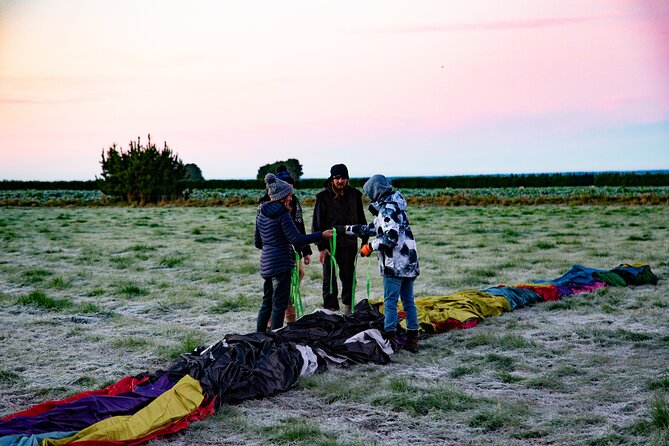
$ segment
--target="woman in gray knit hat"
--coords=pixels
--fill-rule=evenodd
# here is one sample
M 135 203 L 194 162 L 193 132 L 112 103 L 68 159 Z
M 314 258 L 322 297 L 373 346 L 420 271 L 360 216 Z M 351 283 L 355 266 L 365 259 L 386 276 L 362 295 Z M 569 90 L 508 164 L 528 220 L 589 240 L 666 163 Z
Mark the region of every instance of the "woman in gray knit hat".
M 266 188 L 270 201 L 261 204 L 258 208 L 254 238 L 256 248 L 261 249 L 260 260 L 260 274 L 264 280 L 263 299 L 257 318 L 257 331 L 262 332 L 267 331 L 267 324 L 271 319 L 271 329 L 275 330 L 283 326 L 284 313 L 288 305 L 290 296 L 291 272 L 295 265 L 295 258 L 292 245 L 298 246 L 332 238 L 334 232 L 330 229 L 306 235 L 300 234 L 289 213 L 287 206 L 291 200 L 293 189 L 290 184 L 270 173 L 265 176 Z

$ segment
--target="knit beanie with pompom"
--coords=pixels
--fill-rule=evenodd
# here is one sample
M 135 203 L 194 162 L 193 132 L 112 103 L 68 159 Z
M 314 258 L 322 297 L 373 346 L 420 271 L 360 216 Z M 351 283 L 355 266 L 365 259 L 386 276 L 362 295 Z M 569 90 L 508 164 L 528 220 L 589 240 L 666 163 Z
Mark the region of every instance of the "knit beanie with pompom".
M 278 178 L 272 173 L 267 173 L 264 179 L 266 185 L 266 189 L 271 201 L 277 201 L 282 199 L 286 197 L 291 194 L 293 190 L 292 186 L 288 183 Z

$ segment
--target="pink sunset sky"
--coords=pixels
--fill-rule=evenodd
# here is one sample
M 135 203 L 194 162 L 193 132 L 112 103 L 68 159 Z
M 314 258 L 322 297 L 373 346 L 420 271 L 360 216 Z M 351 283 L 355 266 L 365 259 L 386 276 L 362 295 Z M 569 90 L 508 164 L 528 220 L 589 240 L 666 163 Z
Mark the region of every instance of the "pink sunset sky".
M 207 179 L 254 178 L 260 165 L 290 158 L 300 159 L 306 177 L 326 177 L 332 164 L 346 163 L 353 178 L 382 173 L 391 176 L 669 169 L 669 0 L 462 0 L 304 1 L 48 0 L 0 0 L 0 180 L 88 180 L 100 175 L 100 153 L 115 142 L 125 148 L 131 139 L 166 141 L 185 163 L 197 163 Z

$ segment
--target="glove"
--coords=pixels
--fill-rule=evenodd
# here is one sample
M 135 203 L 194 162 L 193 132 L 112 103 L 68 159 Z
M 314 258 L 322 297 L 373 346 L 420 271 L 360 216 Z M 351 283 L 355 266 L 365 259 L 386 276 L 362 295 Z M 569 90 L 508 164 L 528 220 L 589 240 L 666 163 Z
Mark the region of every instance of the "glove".
M 344 235 L 346 232 L 346 226 L 342 225 L 337 225 L 339 226 L 334 226 L 334 230 L 335 229 L 337 234 L 340 235 Z
M 360 250 L 360 254 L 364 257 L 366 257 L 370 256 L 373 250 L 370 244 L 364 244 Z

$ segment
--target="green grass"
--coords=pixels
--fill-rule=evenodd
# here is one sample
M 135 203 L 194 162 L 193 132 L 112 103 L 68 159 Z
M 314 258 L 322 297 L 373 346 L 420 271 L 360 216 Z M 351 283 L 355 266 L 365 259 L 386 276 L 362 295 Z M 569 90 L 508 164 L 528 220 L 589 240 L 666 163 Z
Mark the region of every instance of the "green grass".
M 669 403 L 666 394 L 660 393 L 656 393 L 651 401 L 651 428 L 665 437 L 669 434 Z
M 61 277 L 55 277 L 48 283 L 48 287 L 50 288 L 59 289 L 63 289 L 67 288 L 71 286 L 69 282 Z
M 454 368 L 449 372 L 449 376 L 453 378 L 458 378 L 462 376 L 475 374 L 480 372 L 480 368 L 476 366 L 459 366 Z
M 185 258 L 182 256 L 177 256 L 171 255 L 173 256 L 166 256 L 160 259 L 160 263 L 159 261 L 160 266 L 167 268 L 174 268 L 181 265 L 185 262 Z
M 517 404 L 507 405 L 499 405 L 492 409 L 485 409 L 478 412 L 472 416 L 469 422 L 469 427 L 480 429 L 486 432 L 494 432 L 500 430 L 508 430 L 520 427 L 525 416 L 527 416 L 528 410 L 524 405 Z
M 257 305 L 253 300 L 246 296 L 242 294 L 238 294 L 235 298 L 228 298 L 218 303 L 212 307 L 210 307 L 208 311 L 215 314 L 223 314 L 231 312 L 256 309 Z
M 546 241 L 541 241 L 536 243 L 536 248 L 540 249 L 541 250 L 548 250 L 556 248 L 556 244 L 554 242 Z
M 466 394 L 449 386 L 445 387 L 437 386 L 421 387 L 409 384 L 405 389 L 393 391 L 388 395 L 380 396 L 373 399 L 373 403 L 387 406 L 396 411 L 404 411 L 416 415 L 424 415 L 437 412 L 446 413 L 467 410 L 475 407 L 483 399 Z
M 133 284 L 122 285 L 118 290 L 118 293 L 125 296 L 129 298 L 144 296 L 148 294 L 148 291 L 145 289 Z
M 73 307 L 74 303 L 68 299 L 61 299 L 48 297 L 44 292 L 37 290 L 25 295 L 21 296 L 16 300 L 17 304 L 27 306 L 38 308 L 43 310 L 60 311 Z
M 179 357 L 181 354 L 193 352 L 196 348 L 206 346 L 205 337 L 202 333 L 195 331 L 191 331 L 181 335 L 181 339 L 175 344 L 171 344 L 170 346 L 161 346 L 159 350 L 159 355 L 162 361 L 166 362 L 171 361 Z
M 4 385 L 12 385 L 20 383 L 22 379 L 20 375 L 11 371 L 5 369 L 0 367 L 0 382 Z
M 669 375 L 664 374 L 666 375 L 656 379 L 654 379 L 647 383 L 647 388 L 650 390 L 669 390 Z
M 646 241 L 653 240 L 652 234 L 648 233 L 644 233 L 642 234 L 633 234 L 629 236 L 628 236 L 626 240 L 631 241 Z
M 623 262 L 648 261 L 661 281 L 655 286 L 610 288 L 541 303 L 485 319 L 470 330 L 452 331 L 422 340 L 419 354 L 398 353 L 388 365 L 329 366 L 323 373 L 303 378 L 287 394 L 222 407 L 221 414 L 194 424 L 175 440 L 195 444 L 216 444 L 223 437 L 242 444 L 402 445 L 418 440 L 424 444 L 551 444 L 556 445 L 663 444 L 669 367 L 666 309 L 669 305 L 669 263 L 667 259 L 669 207 L 580 206 L 454 207 L 411 205 L 408 211 L 417 240 L 422 272 L 414 287 L 416 296 L 437 296 L 504 283 L 509 285 L 559 277 L 575 263 L 608 270 Z M 258 273 L 258 250 L 253 247 L 255 207 L 155 208 L 2 208 L 0 240 L 0 302 L 0 378 L 0 417 L 35 403 L 106 385 L 125 376 L 163 368 L 180 355 L 219 340 L 229 333 L 252 333 L 262 294 L 262 279 Z M 315 254 L 301 287 L 307 314 L 322 305 L 321 267 Z M 381 297 L 383 285 L 374 259 L 369 259 L 372 298 Z M 358 263 L 358 298 L 362 298 L 366 272 L 364 261 Z M 305 205 L 305 222 L 310 223 L 312 208 Z
M 495 333 L 483 332 L 478 332 L 478 331 L 471 334 L 472 335 L 462 340 L 464 346 L 468 348 L 473 348 L 485 346 L 492 347 L 500 347 L 506 349 L 519 349 L 530 348 L 536 345 L 532 340 L 528 340 L 516 333 L 507 333 L 500 335 Z
M 154 345 L 152 340 L 143 337 L 133 336 L 126 336 L 119 338 L 114 339 L 109 343 L 112 347 L 123 350 L 136 351 L 146 351 Z
M 266 428 L 267 437 L 270 441 L 285 444 L 312 444 L 310 445 L 324 444 L 323 442 L 328 441 L 331 435 L 321 429 L 315 424 L 313 420 L 305 419 L 298 419 L 290 417 L 284 421 L 277 425 Z
M 94 386 L 97 382 L 95 378 L 90 376 L 84 375 L 72 381 L 72 384 L 86 388 L 90 388 Z
M 31 284 L 40 283 L 47 277 L 53 275 L 52 271 L 48 271 L 43 269 L 30 269 L 25 271 L 21 274 L 22 279 L 22 283 L 27 284 Z

